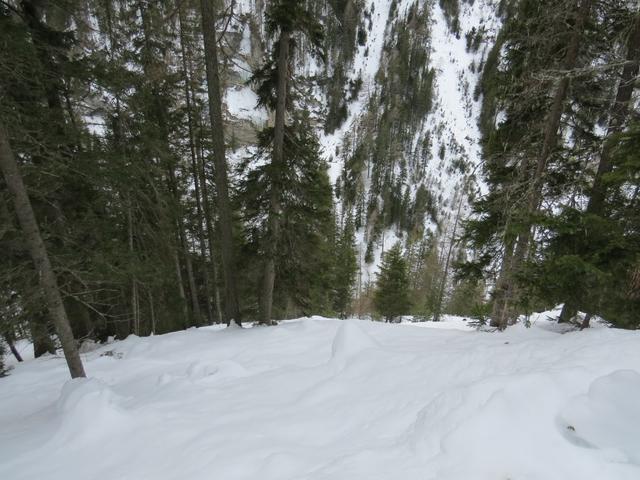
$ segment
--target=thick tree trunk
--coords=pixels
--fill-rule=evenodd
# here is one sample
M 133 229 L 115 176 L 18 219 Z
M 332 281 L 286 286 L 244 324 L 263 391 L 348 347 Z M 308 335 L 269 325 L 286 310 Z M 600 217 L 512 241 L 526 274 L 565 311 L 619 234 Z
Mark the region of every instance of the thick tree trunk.
M 207 82 L 209 102 L 209 112 L 213 138 L 214 174 L 217 191 L 221 255 L 225 287 L 225 302 L 226 320 L 228 324 L 233 320 L 241 327 L 241 319 L 237 292 L 235 255 L 233 242 L 232 215 L 229 194 L 227 166 L 225 155 L 225 147 L 222 112 L 221 89 L 218 68 L 218 57 L 216 37 L 216 13 L 214 9 L 213 0 L 201 0 L 203 37 L 204 41 Z
M 544 175 L 548 161 L 557 145 L 560 123 L 570 84 L 570 77 L 566 74 L 559 81 L 555 90 L 550 110 L 546 118 L 542 146 L 536 162 L 535 168 L 529 181 L 531 186 L 526 194 L 525 212 L 528 217 L 533 216 L 538 209 L 541 200 Z M 532 228 L 531 221 L 527 219 L 527 224 L 518 237 L 514 251 L 512 264 L 506 273 L 506 291 L 503 300 L 504 304 L 497 317 L 491 320 L 502 330 L 512 321 L 515 314 L 513 305 L 516 295 L 516 286 L 515 277 L 526 258 L 532 236 Z M 563 62 L 563 70 L 570 71 L 576 67 L 579 49 L 585 25 L 590 14 L 592 0 L 583 0 L 577 5 L 575 21 Z
M 48 353 L 51 354 L 56 354 L 56 347 L 54 342 L 51 337 L 49 330 L 49 323 L 45 311 L 31 313 L 28 324 L 31 337 L 33 343 L 34 357 L 38 358 Z
M 3 173 L 9 190 L 14 198 L 15 208 L 17 216 L 33 261 L 39 276 L 39 280 L 43 291 L 47 308 L 54 322 L 58 336 L 60 340 L 70 373 L 73 378 L 86 376 L 59 290 L 56 276 L 53 270 L 24 184 L 12 151 L 9 144 L 8 135 L 3 124 L 0 123 L 0 167 Z
M 280 197 L 280 178 L 281 172 L 284 167 L 284 138 L 287 95 L 287 85 L 290 35 L 289 31 L 281 31 L 278 47 L 277 80 L 277 96 L 274 127 L 272 170 L 269 219 L 268 217 L 268 233 L 262 291 L 260 298 L 260 307 L 259 322 L 268 325 L 272 323 L 273 292 L 275 281 L 275 260 L 278 246 L 281 210 Z

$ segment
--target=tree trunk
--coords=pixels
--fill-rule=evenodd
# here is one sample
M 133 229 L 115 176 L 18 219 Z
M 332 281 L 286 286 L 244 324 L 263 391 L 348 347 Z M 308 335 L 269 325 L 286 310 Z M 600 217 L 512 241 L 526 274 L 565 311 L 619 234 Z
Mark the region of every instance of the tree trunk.
M 280 33 L 278 48 L 277 79 L 277 97 L 274 127 L 271 188 L 270 201 L 270 208 L 268 222 L 268 233 L 262 291 L 260 299 L 260 322 L 268 325 L 272 323 L 273 292 L 275 280 L 275 261 L 278 245 L 281 209 L 280 198 L 280 178 L 281 172 L 284 167 L 284 138 L 287 92 L 287 83 L 289 56 L 290 33 L 285 30 Z
M 241 327 L 241 319 L 237 293 L 235 252 L 234 251 L 232 225 L 232 215 L 228 189 L 228 180 L 222 112 L 221 89 L 218 68 L 218 59 L 216 35 L 216 14 L 213 4 L 213 0 L 201 0 L 203 37 L 204 41 L 210 120 L 212 131 L 214 165 L 215 169 L 214 174 L 217 191 L 219 222 L 220 242 L 223 272 L 225 284 L 225 300 L 226 320 L 228 324 L 233 321 Z
M 590 321 L 592 316 L 590 313 L 586 313 L 584 318 L 583 320 L 580 328 L 581 330 L 590 327 Z
M 198 292 L 193 271 L 193 264 L 186 240 L 181 230 L 180 233 L 180 239 L 182 246 L 187 274 L 187 278 L 190 291 L 191 303 L 195 326 L 200 326 L 202 317 L 199 301 L 197 293 Z
M 525 213 L 529 218 L 537 212 L 541 201 L 544 174 L 550 157 L 557 145 L 560 122 L 564 108 L 565 101 L 569 90 L 570 80 L 569 74 L 560 79 L 555 91 L 550 111 L 546 118 L 542 145 L 541 150 L 536 162 L 535 169 L 532 176 L 529 180 L 530 187 L 526 195 Z M 499 328 L 504 329 L 515 316 L 513 302 L 516 296 L 515 276 L 518 272 L 526 258 L 532 236 L 532 223 L 530 218 L 517 239 L 511 266 L 506 272 L 506 288 L 503 307 L 496 318 L 492 319 L 492 323 L 496 323 Z M 585 25 L 590 13 L 592 0 L 583 0 L 577 5 L 576 14 L 576 20 L 568 44 L 563 63 L 563 70 L 568 71 L 573 70 L 577 63 L 579 49 Z
M 189 328 L 188 311 L 188 307 L 187 303 L 186 296 L 184 289 L 181 267 L 178 254 L 174 251 L 173 251 L 175 271 L 176 275 L 176 279 L 180 301 L 182 307 L 184 323 L 184 328 Z
M 150 334 L 155 334 L 156 329 L 156 325 L 155 310 L 153 296 L 152 292 L 149 288 L 147 291 L 148 295 L 148 300 L 150 313 L 151 327 Z
M 19 352 L 15 346 L 13 335 L 9 332 L 5 332 L 3 336 L 12 353 L 18 362 L 23 362 L 23 360 Z
M 34 358 L 38 358 L 47 353 L 52 354 L 56 354 L 56 348 L 49 331 L 49 323 L 46 311 L 41 311 L 37 312 L 32 312 L 28 322 L 30 334 L 33 344 Z
M 446 285 L 450 263 L 452 253 L 460 215 L 462 205 L 464 196 L 460 198 L 454 223 L 449 246 L 446 258 L 445 267 L 441 284 L 439 289 L 436 308 L 433 320 L 436 321 L 440 321 L 444 292 Z
M 190 70 L 187 63 L 187 57 L 186 42 L 183 27 L 183 21 L 182 4 L 178 6 L 179 29 L 179 34 L 182 62 L 182 69 L 184 84 L 189 142 L 191 174 L 194 182 L 194 191 L 196 203 L 198 242 L 201 256 L 204 263 L 203 274 L 205 285 L 206 301 L 208 321 L 209 324 L 213 323 L 213 312 L 211 300 L 212 296 L 211 287 L 211 281 L 209 277 L 209 269 L 207 263 L 207 256 L 203 220 L 203 213 L 201 201 L 200 184 L 200 178 L 196 151 L 194 127 L 193 114 L 191 103 L 192 92 L 190 86 Z
M 214 223 L 213 214 L 209 201 L 208 187 L 205 169 L 203 152 L 197 147 L 196 152 L 199 156 L 199 165 L 198 172 L 200 176 L 200 182 L 202 189 L 202 201 L 206 228 L 210 259 L 211 263 L 213 286 L 215 301 L 216 314 L 218 323 L 222 323 L 224 319 L 221 308 L 221 298 L 218 286 L 218 270 L 216 266 L 216 260 L 214 255 L 215 249 L 214 240 L 215 240 L 213 224 Z
M 24 184 L 12 151 L 9 144 L 8 135 L 3 124 L 0 123 L 0 167 L 3 173 L 9 190 L 14 198 L 15 210 L 33 261 L 39 276 L 39 280 L 44 294 L 47 308 L 54 322 L 63 350 L 72 379 L 73 378 L 86 376 L 59 290 L 56 276 L 53 270 Z
M 558 318 L 558 323 L 568 323 L 577 315 L 578 311 L 577 307 L 576 307 L 574 302 L 570 301 L 566 301 L 563 305 L 560 315 Z

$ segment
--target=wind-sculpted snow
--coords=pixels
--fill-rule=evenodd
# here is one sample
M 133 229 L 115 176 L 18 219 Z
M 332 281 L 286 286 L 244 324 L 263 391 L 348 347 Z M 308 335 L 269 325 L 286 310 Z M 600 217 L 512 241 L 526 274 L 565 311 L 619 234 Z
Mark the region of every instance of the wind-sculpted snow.
M 640 333 L 601 328 L 562 334 L 548 330 L 541 319 L 528 329 L 518 324 L 504 333 L 446 330 L 447 324 L 459 329 L 463 319 L 449 318 L 439 324 L 393 325 L 354 320 L 342 321 L 315 317 L 267 328 L 233 329 L 210 327 L 145 338 L 131 337 L 82 354 L 90 379 L 68 380 L 64 359 L 50 356 L 17 364 L 8 377 L 0 379 L 0 479 L 136 479 L 259 479 L 520 480 L 637 480 L 640 476 L 640 372 Z

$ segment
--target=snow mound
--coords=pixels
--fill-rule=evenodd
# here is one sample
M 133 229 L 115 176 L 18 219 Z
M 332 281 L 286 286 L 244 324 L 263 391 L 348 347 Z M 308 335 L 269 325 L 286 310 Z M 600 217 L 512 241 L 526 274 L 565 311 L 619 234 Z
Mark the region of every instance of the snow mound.
M 331 352 L 331 361 L 340 365 L 345 365 L 350 358 L 365 350 L 375 348 L 379 346 L 377 342 L 366 332 L 362 329 L 358 320 L 344 320 L 338 329 L 332 343 Z
M 121 406 L 122 399 L 118 396 L 105 384 L 95 379 L 78 378 L 65 383 L 55 406 L 56 411 L 59 422 L 59 426 L 55 434 L 56 441 L 64 441 L 68 440 L 88 442 L 96 441 L 106 435 L 115 433 L 119 427 L 125 426 L 128 418 Z
M 577 445 L 587 448 L 603 449 L 605 455 L 615 461 L 632 463 L 640 466 L 640 373 L 634 370 L 618 370 L 608 375 L 602 376 L 592 382 L 587 393 L 578 397 L 565 408 L 560 417 L 560 423 L 568 439 Z

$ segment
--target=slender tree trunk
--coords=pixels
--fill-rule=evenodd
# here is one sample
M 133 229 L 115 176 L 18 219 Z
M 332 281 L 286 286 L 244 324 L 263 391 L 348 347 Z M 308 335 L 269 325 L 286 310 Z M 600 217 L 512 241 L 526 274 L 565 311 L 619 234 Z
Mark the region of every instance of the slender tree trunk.
M 456 215 L 450 240 L 450 242 L 446 258 L 445 267 L 442 281 L 439 289 L 436 310 L 434 314 L 434 321 L 440 321 L 440 318 L 442 310 L 442 306 L 449 269 L 451 257 L 453 252 L 453 248 L 462 205 L 464 196 L 462 196 L 459 201 Z
M 209 101 L 209 112 L 213 138 L 213 153 L 215 169 L 214 174 L 217 192 L 220 240 L 222 263 L 225 286 L 225 306 L 227 323 L 234 321 L 241 327 L 241 319 L 237 292 L 236 275 L 236 267 L 232 226 L 233 221 L 229 196 L 227 165 L 225 155 L 225 146 L 222 111 L 221 88 L 218 69 L 218 57 L 216 35 L 216 23 L 217 17 L 214 9 L 213 0 L 201 0 L 203 37 L 204 41 L 207 82 Z
M 151 335 L 155 334 L 156 328 L 156 322 L 155 311 L 153 295 L 151 290 L 147 288 L 149 307 L 150 311 L 151 327 Z
M 570 84 L 570 77 L 566 74 L 559 81 L 555 91 L 550 111 L 546 118 L 542 145 L 530 182 L 530 187 L 526 195 L 525 211 L 528 217 L 533 216 L 538 210 L 541 200 L 544 174 L 550 157 L 557 145 L 560 123 Z M 531 220 L 527 220 L 527 224 L 518 237 L 514 252 L 513 261 L 507 273 L 507 290 L 504 300 L 504 307 L 497 318 L 493 319 L 499 328 L 504 329 L 513 318 L 516 293 L 515 277 L 526 257 L 532 236 L 532 229 Z M 573 70 L 577 63 L 579 49 L 585 25 L 590 14 L 592 0 L 581 0 L 576 7 L 576 20 L 568 44 L 563 63 L 563 69 L 567 71 Z
M 182 5 L 178 6 L 179 30 L 179 34 L 182 62 L 182 69 L 184 84 L 189 142 L 191 174 L 194 182 L 194 191 L 196 203 L 198 241 L 201 256 L 204 263 L 203 274 L 205 285 L 207 313 L 208 317 L 208 323 L 213 323 L 213 312 L 211 300 L 212 295 L 211 288 L 211 281 L 209 275 L 209 269 L 207 263 L 207 256 L 203 222 L 203 212 L 201 203 L 200 182 L 195 140 L 193 114 L 191 102 L 192 94 L 190 86 L 190 70 L 187 63 L 186 39 L 184 34 Z
M 3 173 L 9 190 L 14 198 L 15 210 L 33 261 L 39 276 L 39 280 L 44 294 L 47 308 L 54 322 L 63 350 L 72 379 L 73 378 L 86 376 L 59 290 L 56 276 L 51 265 L 28 195 L 12 151 L 9 144 L 8 135 L 4 125 L 0 122 L 0 167 Z
M 139 336 L 139 314 L 137 306 L 138 306 L 138 283 L 135 274 L 131 277 L 131 292 L 130 294 L 131 298 L 132 324 L 128 330 Z M 130 197 L 129 195 L 127 198 L 127 212 L 128 248 L 130 255 L 133 256 L 134 252 L 134 230 Z
M 185 237 L 183 233 L 182 227 L 181 225 L 179 235 L 184 257 L 185 257 L 185 264 L 187 275 L 187 279 L 190 291 L 191 304 L 195 325 L 200 327 L 202 316 L 197 291 L 191 256 L 188 247 Z
M 213 285 L 215 300 L 215 304 L 217 319 L 217 323 L 223 323 L 224 318 L 222 312 L 221 305 L 222 305 L 220 292 L 218 286 L 218 270 L 216 266 L 216 261 L 214 253 L 215 249 L 214 222 L 212 209 L 209 202 L 209 198 L 207 178 L 205 170 L 204 158 L 204 154 L 200 148 L 196 148 L 196 152 L 199 157 L 199 167 L 198 172 L 200 176 L 200 182 L 202 189 L 202 201 L 210 256 L 213 280 Z
M 268 217 L 268 233 L 262 291 L 260 298 L 260 323 L 271 325 L 272 321 L 273 292 L 275 281 L 275 260 L 278 246 L 281 210 L 280 197 L 280 182 L 281 172 L 284 167 L 284 138 L 287 95 L 287 83 L 289 56 L 290 33 L 285 30 L 280 33 L 278 50 L 277 77 L 277 96 L 274 127 L 272 170 L 269 219 Z
M 12 333 L 8 332 L 5 332 L 3 336 L 12 353 L 18 362 L 23 362 L 23 360 L 19 352 L 15 346 L 14 339 Z
M 490 325 L 494 327 L 502 328 L 502 319 L 506 316 L 505 308 L 508 295 L 510 291 L 508 275 L 510 271 L 514 253 L 515 239 L 508 233 L 503 241 L 504 245 L 504 253 L 499 274 L 495 286 L 493 304 Z
M 184 324 L 185 328 L 189 328 L 188 313 L 188 307 L 184 287 L 182 274 L 181 267 L 178 254 L 174 250 L 173 254 L 174 258 L 174 263 L 176 276 L 176 280 L 178 289 L 178 293 L 182 307 L 183 312 Z

